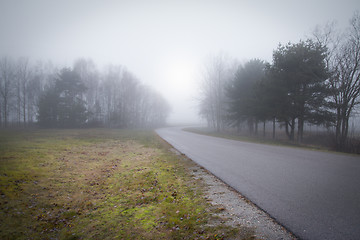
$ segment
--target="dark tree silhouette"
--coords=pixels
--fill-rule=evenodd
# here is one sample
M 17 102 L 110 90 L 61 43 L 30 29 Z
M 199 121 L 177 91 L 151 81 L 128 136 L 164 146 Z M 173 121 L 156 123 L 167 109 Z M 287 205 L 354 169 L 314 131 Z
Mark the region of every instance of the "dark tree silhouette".
M 75 72 L 69 69 L 65 68 L 61 70 L 58 78 L 56 79 L 54 88 L 48 89 L 39 101 L 39 115 L 38 119 L 41 126 L 50 127 L 59 127 L 63 128 L 74 127 L 80 127 L 86 122 L 88 114 L 83 97 L 84 92 L 86 91 L 86 87 L 80 80 L 80 76 Z
M 265 63 L 258 59 L 253 59 L 243 65 L 244 66 L 239 66 L 234 78 L 229 85 L 227 89 L 227 95 L 229 99 L 229 115 L 230 119 L 234 120 L 236 125 L 237 125 L 244 121 L 247 121 L 249 128 L 250 134 L 253 134 L 255 127 L 255 133 L 257 133 L 257 124 L 259 120 L 265 121 L 267 117 L 266 114 L 267 110 L 264 107 L 263 99 L 264 95 L 260 90 L 260 85 L 265 75 Z
M 332 121 L 332 116 L 329 110 L 329 105 L 326 100 L 330 93 L 326 85 L 326 81 L 329 76 L 326 68 L 325 59 L 326 48 L 310 40 L 306 40 L 295 44 L 290 43 L 284 46 L 280 45 L 273 55 L 273 63 L 269 70 L 272 78 L 272 83 L 278 87 L 278 97 L 274 103 L 280 107 L 276 117 L 285 124 L 286 132 L 290 140 L 294 140 L 296 122 L 298 127 L 298 140 L 302 142 L 303 134 L 303 127 L 305 121 L 313 123 L 320 124 Z

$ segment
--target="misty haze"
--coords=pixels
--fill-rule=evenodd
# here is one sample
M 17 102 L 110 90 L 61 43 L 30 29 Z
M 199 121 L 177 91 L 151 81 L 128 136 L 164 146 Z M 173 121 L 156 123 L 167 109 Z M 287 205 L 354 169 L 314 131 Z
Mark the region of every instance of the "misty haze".
M 237 1 L 233 0 L 165 1 L 117 1 L 113 0 L 97 1 L 0 0 L 0 239 L 357 239 L 360 234 L 360 115 L 360 4 L 356 0 L 332 1 Z

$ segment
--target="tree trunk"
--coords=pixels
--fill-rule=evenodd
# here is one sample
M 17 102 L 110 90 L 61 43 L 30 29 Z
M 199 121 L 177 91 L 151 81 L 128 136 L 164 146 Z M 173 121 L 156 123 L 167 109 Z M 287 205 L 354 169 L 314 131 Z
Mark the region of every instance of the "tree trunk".
M 2 121 L 3 123 L 2 118 L 2 106 L 0 102 L 0 128 L 2 128 Z
M 221 128 L 220 122 L 220 118 L 218 115 L 216 121 L 216 126 L 217 132 L 220 132 Z
M 276 122 L 276 118 L 274 116 L 273 121 L 273 131 L 272 138 L 275 139 L 275 128 L 276 124 L 275 126 Z
M 23 123 L 25 129 L 26 127 L 26 104 L 27 106 L 26 102 L 27 104 L 26 97 L 26 91 L 24 87 L 23 100 L 23 105 L 22 103 L 23 107 L 22 105 L 23 110 L 22 108 L 23 112 Z
M 295 129 L 295 119 L 294 117 L 291 121 L 290 128 L 291 126 L 290 135 L 290 140 L 293 141 L 294 141 Z
M 266 126 L 266 122 L 264 119 L 263 126 L 263 137 L 267 136 L 266 135 L 266 128 L 265 130 Z
M 248 119 L 248 123 L 249 131 L 250 135 L 253 135 L 254 131 L 254 122 L 252 118 L 250 118 Z
M 341 151 L 345 151 L 347 143 L 348 129 L 349 123 L 348 125 L 349 120 L 349 116 L 346 113 L 346 109 L 339 109 L 338 112 L 337 116 L 339 119 L 337 120 L 336 129 L 336 146 L 337 150 Z
M 341 146 L 339 145 L 341 145 L 340 141 L 341 141 L 340 135 L 341 129 L 341 111 L 339 107 L 337 107 L 336 125 L 335 139 L 336 149 L 339 150 L 340 150 Z
M 303 129 L 304 121 L 302 117 L 298 119 L 298 134 L 297 138 L 298 142 L 302 142 L 303 138 Z
M 348 134 L 349 124 L 349 117 L 347 116 L 345 116 L 343 120 L 342 132 L 342 136 L 341 143 L 343 149 L 341 150 L 345 150 L 347 143 Z
M 255 135 L 258 135 L 258 121 L 256 118 L 255 123 Z
M 26 107 L 24 103 L 23 110 L 23 123 L 25 129 L 26 127 Z
M 285 128 L 286 134 L 289 139 L 291 139 L 289 131 L 289 127 L 290 123 L 287 121 L 285 123 Z
M 17 124 L 19 128 L 21 125 L 21 99 L 20 82 L 18 82 L 17 91 Z
M 8 124 L 8 107 L 7 98 L 4 98 L 4 127 L 7 128 Z
M 346 116 L 344 120 L 344 126 L 345 124 L 344 132 L 343 137 L 344 135 L 344 140 L 346 141 L 348 136 L 349 126 L 349 116 Z

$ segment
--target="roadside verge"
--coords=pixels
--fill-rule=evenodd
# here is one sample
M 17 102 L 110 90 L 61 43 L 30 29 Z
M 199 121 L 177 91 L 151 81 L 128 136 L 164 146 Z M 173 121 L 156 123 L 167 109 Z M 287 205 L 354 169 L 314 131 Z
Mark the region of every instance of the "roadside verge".
M 247 236 L 252 235 L 253 239 L 261 239 L 284 240 L 297 239 L 294 235 L 278 223 L 265 212 L 259 208 L 254 204 L 214 175 L 210 172 L 197 164 L 183 154 L 173 148 L 171 150 L 184 160 L 189 161 L 193 163 L 189 169 L 194 179 L 201 181 L 204 186 L 204 191 L 205 197 L 209 203 L 217 208 L 216 214 L 219 219 L 219 222 L 235 228 L 241 226 L 245 229 L 248 229 L 248 233 L 243 231 L 233 239 L 242 239 Z

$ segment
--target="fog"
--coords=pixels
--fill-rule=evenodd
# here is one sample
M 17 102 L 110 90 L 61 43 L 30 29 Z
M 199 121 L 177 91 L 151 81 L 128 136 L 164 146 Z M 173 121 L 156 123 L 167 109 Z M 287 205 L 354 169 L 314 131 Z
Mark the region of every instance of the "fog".
M 31 61 L 49 60 L 62 66 L 71 66 L 75 60 L 81 57 L 92 59 L 100 69 L 109 64 L 121 64 L 133 73 L 145 84 L 159 91 L 171 105 L 172 113 L 168 119 L 169 123 L 194 123 L 199 122 L 197 103 L 198 86 L 202 76 L 201 70 L 205 60 L 211 55 L 222 52 L 241 62 L 254 58 L 259 58 L 270 62 L 273 51 L 279 43 L 296 42 L 311 34 L 316 25 L 335 20 L 340 27 L 346 27 L 354 11 L 360 9 L 358 0 L 320 1 L 197 1 L 82 1 L 14 0 L 0 0 L 0 56 L 21 57 L 29 57 Z

